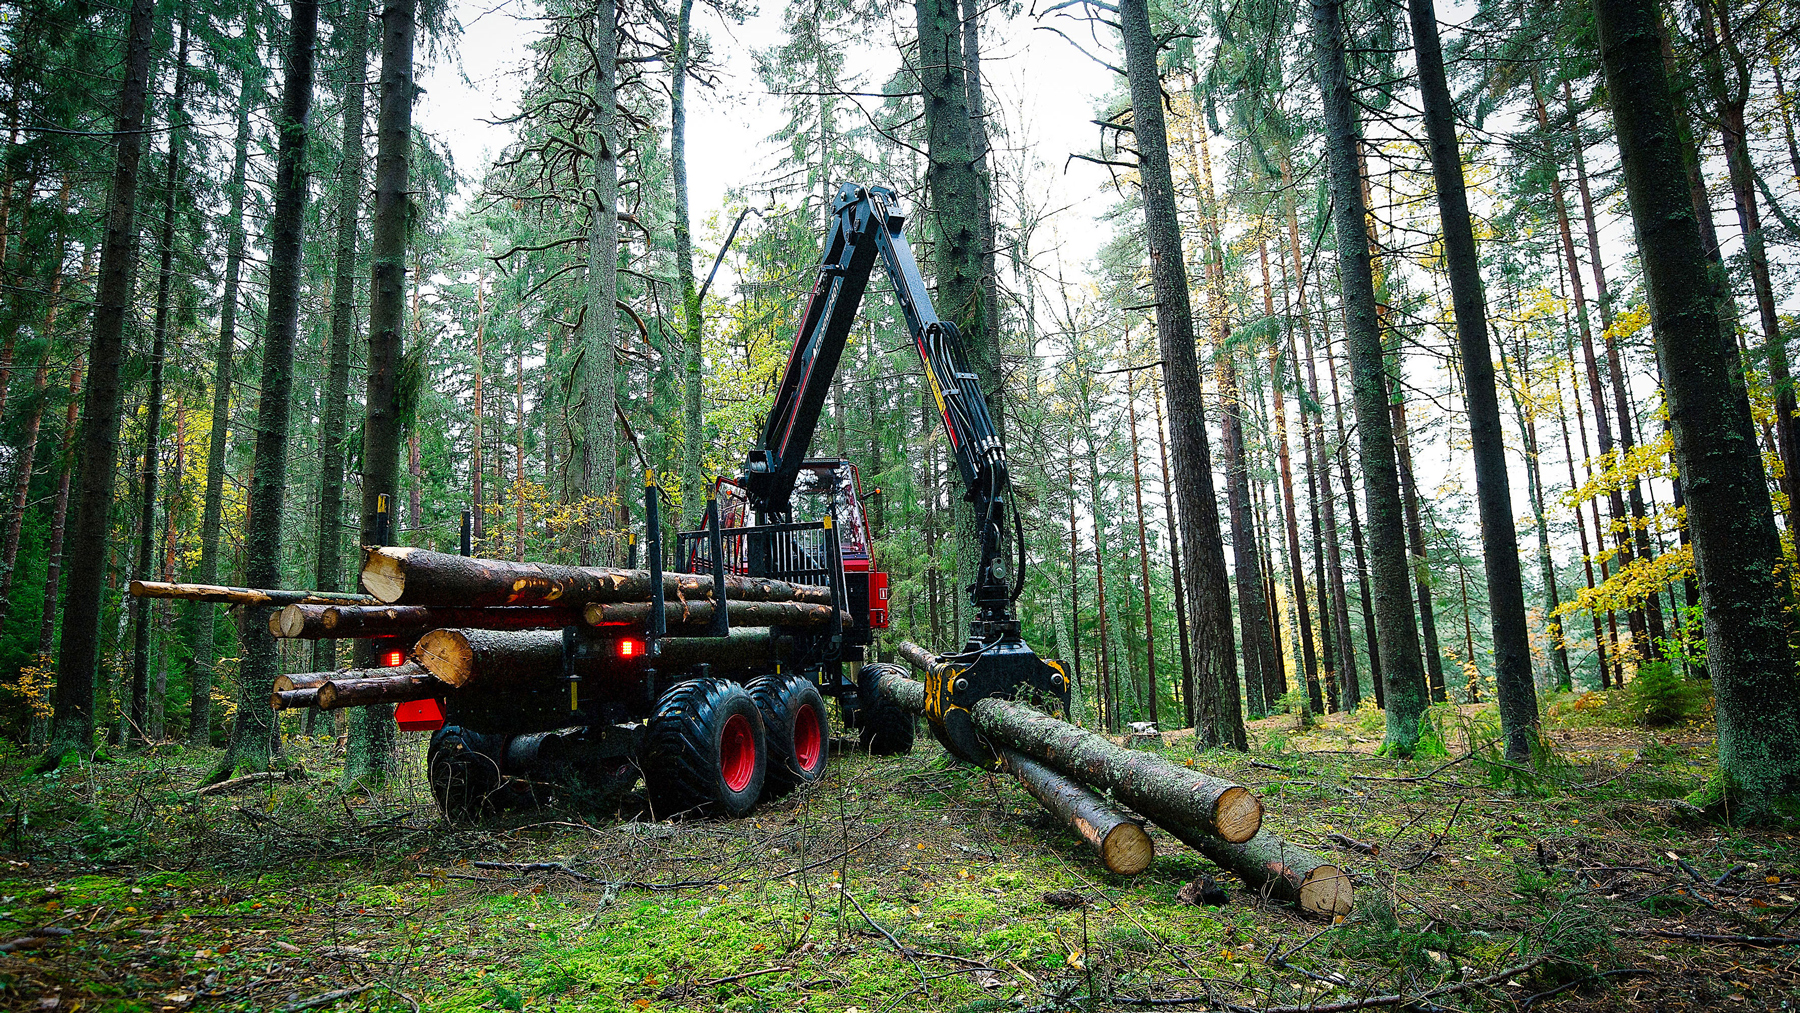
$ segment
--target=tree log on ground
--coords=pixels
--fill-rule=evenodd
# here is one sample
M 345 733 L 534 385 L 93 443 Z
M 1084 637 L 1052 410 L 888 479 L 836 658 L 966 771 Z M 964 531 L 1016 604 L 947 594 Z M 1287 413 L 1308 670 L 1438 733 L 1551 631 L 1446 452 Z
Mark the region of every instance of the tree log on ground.
M 363 586 L 384 604 L 475 607 L 548 605 L 577 606 L 589 603 L 644 602 L 652 596 L 652 586 L 649 571 L 601 567 L 577 567 L 465 557 L 406 547 L 367 547 L 362 575 Z M 834 604 L 829 586 L 796 584 L 764 578 L 727 576 L 726 597 L 738 601 L 793 601 L 827 605 Z M 670 602 L 712 597 L 711 575 L 664 573 L 664 592 Z
M 1153 844 L 1141 826 L 1120 814 L 1096 794 L 1066 776 L 1012 750 L 1001 750 L 1007 767 L 1042 806 L 1056 816 L 1086 842 L 1110 872 L 1129 875 L 1140 872 L 1149 865 L 1154 856 Z
M 1353 887 L 1349 875 L 1330 861 L 1312 852 L 1294 845 L 1267 829 L 1261 829 L 1247 841 L 1235 843 L 1204 837 L 1186 841 L 1209 859 L 1241 877 L 1252 887 L 1277 900 L 1295 905 L 1307 913 L 1326 916 L 1350 913 L 1352 907 Z
M 585 622 L 580 610 L 566 607 L 506 608 L 428 607 L 420 606 L 295 604 L 271 614 L 269 624 L 272 635 L 286 639 L 323 639 L 415 635 L 443 628 L 462 628 L 508 630 L 531 629 L 556 629 Z
M 1110 790 L 1116 797 L 1192 846 L 1198 840 L 1248 841 L 1260 828 L 1263 806 L 1254 794 L 1240 785 L 1176 764 L 1155 754 L 1125 749 L 1104 738 L 1013 701 L 989 697 L 975 706 L 973 716 L 976 727 L 995 741 L 1060 770 L 1092 788 Z
M 318 707 L 323 711 L 350 707 L 400 703 L 442 696 L 453 688 L 429 674 L 403 674 L 343 680 L 335 677 L 316 689 Z M 416 669 L 418 666 L 403 666 Z
M 283 606 L 295 604 L 378 605 L 378 601 L 369 595 L 302 590 L 264 589 L 204 584 L 189 584 L 134 580 L 129 585 L 130 594 L 136 597 L 170 598 L 189 601 L 249 605 Z
M 830 605 L 796 602 L 732 601 L 728 602 L 728 619 L 731 627 L 815 626 L 829 624 L 835 611 Z M 604 603 L 594 602 L 584 606 L 585 621 L 592 626 L 625 626 L 646 627 L 650 619 L 651 604 L 646 602 Z M 697 626 L 712 622 L 716 606 L 712 601 L 671 601 L 667 603 L 665 615 L 667 624 L 672 627 L 683 625 Z
M 427 671 L 452 687 L 478 685 L 485 688 L 542 683 L 564 677 L 562 635 L 557 631 L 434 630 L 420 639 L 413 654 Z M 647 666 L 674 671 L 703 662 L 730 669 L 781 660 L 780 643 L 767 628 L 747 627 L 733 630 L 726 638 L 672 637 L 662 640 L 660 656 L 643 660 Z M 583 678 L 602 678 L 620 661 L 611 651 L 612 641 L 600 640 L 576 658 L 576 674 Z

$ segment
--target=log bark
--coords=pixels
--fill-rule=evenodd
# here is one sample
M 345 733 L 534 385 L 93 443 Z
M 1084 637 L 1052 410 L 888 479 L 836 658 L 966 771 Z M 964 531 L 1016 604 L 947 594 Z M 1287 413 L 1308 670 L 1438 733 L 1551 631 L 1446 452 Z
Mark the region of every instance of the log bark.
M 539 683 L 564 677 L 561 631 L 498 631 L 471 629 L 439 629 L 426 634 L 414 648 L 414 657 L 427 671 L 454 688 L 472 685 L 495 687 Z M 725 638 L 671 638 L 661 641 L 661 654 L 646 663 L 663 670 L 674 670 L 702 662 L 732 668 L 781 661 L 780 642 L 766 629 L 744 628 Z M 583 679 L 604 677 L 617 661 L 609 651 L 584 651 L 576 660 L 576 674 Z
M 1247 884 L 1273 899 L 1292 904 L 1307 913 L 1326 916 L 1348 914 L 1352 908 L 1352 883 L 1347 873 L 1319 855 L 1293 845 L 1268 829 L 1261 829 L 1247 841 L 1232 843 L 1208 837 L 1188 842 L 1213 862 L 1243 878 Z
M 1141 825 L 1124 817 L 1095 793 L 1064 775 L 1012 750 L 1001 750 L 1007 768 L 1042 806 L 1069 826 L 1094 852 L 1110 872 L 1126 875 L 1136 874 L 1148 866 L 1154 857 L 1153 845 Z
M 277 676 L 273 684 L 273 688 L 276 692 L 299 689 L 316 689 L 334 676 L 342 674 L 330 672 L 313 672 Z
M 418 606 L 375 606 L 294 604 L 270 615 L 270 632 L 278 638 L 315 640 L 421 634 L 435 629 L 464 628 L 501 630 L 554 629 L 585 623 L 581 611 L 571 608 L 437 608 Z
M 922 682 L 904 677 L 899 671 L 890 666 L 884 666 L 875 678 L 876 689 L 897 706 L 911 713 L 921 716 L 925 713 L 924 686 Z M 918 646 L 905 641 L 901 646 L 902 653 L 909 647 L 920 652 Z M 913 662 L 913 657 L 907 657 L 908 662 Z
M 190 584 L 134 580 L 128 586 L 133 597 L 170 598 L 201 602 L 214 602 L 244 605 L 284 606 L 294 604 L 322 605 L 327 604 L 375 606 L 380 603 L 368 595 L 300 590 L 264 589 L 204 584 Z
M 728 601 L 727 615 L 731 627 L 814 626 L 830 623 L 835 610 L 828 605 L 793 602 Z M 644 626 L 649 622 L 651 605 L 645 602 L 609 603 L 593 602 L 584 607 L 585 623 L 595 626 Z M 711 622 L 715 612 L 715 604 L 709 601 L 669 601 L 666 615 L 668 625 L 701 625 Z
M 452 689 L 432 675 L 419 673 L 416 666 L 402 666 L 416 670 L 410 673 L 390 668 L 395 674 L 366 678 L 340 678 L 335 676 L 315 689 L 319 709 L 326 710 L 381 704 L 393 704 L 441 696 Z
M 577 567 L 465 557 L 412 548 L 368 547 L 362 574 L 363 585 L 380 603 L 469 607 L 603 604 L 647 601 L 653 592 L 648 571 L 605 567 Z M 833 603 L 829 587 L 797 584 L 763 578 L 727 576 L 726 596 L 739 601 Z M 712 597 L 712 578 L 708 575 L 665 573 L 664 592 L 671 602 Z
M 1157 755 L 1125 749 L 1101 737 L 1012 701 L 989 697 L 975 706 L 972 716 L 978 729 L 999 743 L 1064 772 L 1093 788 L 1106 790 L 1187 843 L 1218 838 L 1239 842 L 1250 839 L 1261 826 L 1262 805 L 1255 795 L 1240 785 L 1177 765 Z
M 310 688 L 284 690 L 277 688 L 270 694 L 270 710 L 277 711 L 292 709 L 303 709 L 317 704 L 320 687 L 308 687 Z
M 276 677 L 273 686 L 274 690 L 281 691 L 300 689 L 316 689 L 328 682 L 375 679 L 396 676 L 422 676 L 427 674 L 425 669 L 414 661 L 398 666 L 289 674 Z

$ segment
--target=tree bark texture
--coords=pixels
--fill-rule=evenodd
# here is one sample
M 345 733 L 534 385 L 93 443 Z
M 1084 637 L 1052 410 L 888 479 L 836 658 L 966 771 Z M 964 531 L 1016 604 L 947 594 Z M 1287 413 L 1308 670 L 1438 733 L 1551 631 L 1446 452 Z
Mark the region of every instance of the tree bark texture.
M 413 548 L 369 548 L 364 559 L 363 582 L 379 602 L 391 604 L 479 607 L 547 605 L 572 606 L 647 601 L 653 592 L 649 571 L 593 567 L 573 567 L 458 556 Z M 820 585 L 802 585 L 766 578 L 726 576 L 727 600 L 748 601 L 795 601 L 810 604 L 833 605 L 830 588 Z M 689 598 L 711 598 L 713 586 L 711 575 L 664 573 L 664 593 L 674 609 Z
M 1766 808 L 1772 797 L 1800 789 L 1800 694 L 1786 619 L 1789 591 L 1749 407 L 1735 374 L 1742 366 L 1722 334 L 1700 233 L 1685 185 L 1673 104 L 1660 53 L 1660 8 L 1651 0 L 1593 0 L 1603 63 L 1617 127 L 1628 200 L 1635 225 L 1691 531 L 1703 605 L 1717 715 L 1720 766 L 1728 787 L 1753 809 Z
M 1353 908 L 1353 885 L 1349 875 L 1330 861 L 1312 852 L 1293 845 L 1270 830 L 1262 829 L 1254 837 L 1240 843 L 1204 838 L 1190 844 L 1215 863 L 1239 875 L 1252 888 L 1272 899 L 1292 904 L 1310 914 L 1328 917 L 1348 914 Z
M 1207 435 L 1183 247 L 1170 166 L 1155 39 L 1146 0 L 1125 0 L 1118 7 L 1131 91 L 1134 135 L 1139 149 L 1145 221 L 1164 381 L 1169 408 L 1173 464 L 1179 500 L 1190 628 L 1196 656 L 1196 743 L 1244 749 L 1246 742 L 1239 691 L 1227 573 Z
M 132 580 L 128 592 L 135 597 L 166 598 L 198 602 L 277 607 L 295 604 L 379 605 L 379 601 L 372 596 L 347 593 L 328 593 L 305 590 L 284 590 L 249 588 L 214 585 Z
M 508 630 L 529 629 L 557 629 L 585 622 L 579 608 L 435 608 L 416 606 L 353 606 L 294 604 L 272 613 L 269 620 L 270 631 L 276 638 L 313 640 L 416 635 L 442 628 L 470 628 Z
M 1402 755 L 1411 754 L 1419 737 L 1419 719 L 1429 702 L 1411 599 L 1411 573 L 1407 557 L 1395 447 L 1389 415 L 1380 327 L 1375 299 L 1358 158 L 1360 138 L 1353 114 L 1342 30 L 1340 0 L 1312 0 L 1312 16 L 1316 60 L 1322 91 L 1339 266 L 1367 509 L 1374 603 L 1383 669 L 1387 723 L 1384 750 Z
M 420 638 L 413 651 L 415 659 L 436 677 L 453 687 L 478 686 L 488 688 L 536 684 L 563 679 L 563 640 L 561 631 L 435 630 Z M 784 660 L 782 646 L 767 628 L 736 629 L 726 638 L 674 637 L 661 641 L 661 654 L 653 661 L 659 669 L 672 671 L 699 663 L 735 669 Z M 604 678 L 617 662 L 606 650 L 582 650 L 575 660 L 575 673 L 582 678 Z
M 703 407 L 703 318 L 694 275 L 686 147 L 686 79 L 691 58 L 690 40 L 693 0 L 681 0 L 677 14 L 675 46 L 670 62 L 670 156 L 675 205 L 672 223 L 679 293 L 683 309 L 682 327 L 685 379 L 684 393 L 682 497 L 684 525 L 691 530 L 701 526 L 705 504 L 702 464 L 705 446 Z
M 149 79 L 154 0 L 133 0 L 129 8 L 115 136 L 117 140 L 88 355 L 90 378 L 84 399 L 74 544 L 93 547 L 107 545 L 121 413 L 120 371 L 124 357 L 124 330 L 132 294 L 137 258 L 135 213 Z M 91 751 L 95 725 L 94 686 L 99 653 L 104 566 L 73 567 L 64 600 L 62 637 L 59 650 L 54 724 L 46 761 L 54 765 L 66 751 Z
M 580 533 L 579 558 L 584 565 L 615 563 L 615 540 L 607 534 L 619 492 L 615 413 L 617 407 L 616 340 L 619 178 L 617 157 L 620 144 L 616 93 L 618 41 L 617 0 L 596 0 L 594 14 L 592 128 L 588 143 L 592 156 L 593 187 L 587 238 L 587 303 L 576 375 L 579 404 L 580 445 L 577 451 L 585 523 L 574 528 Z
M 1006 767 L 1041 805 L 1076 833 L 1109 871 L 1121 875 L 1133 875 L 1148 867 L 1154 856 L 1154 847 L 1143 827 L 1126 817 L 1088 788 L 1030 758 L 1012 750 L 1002 750 L 1001 755 Z
M 1522 578 L 1480 267 L 1468 204 L 1451 97 L 1446 80 L 1433 0 L 1408 0 L 1420 76 L 1424 116 L 1444 237 L 1446 265 L 1457 329 L 1476 478 L 1476 486 L 1494 648 L 1497 694 L 1507 757 L 1516 762 L 1530 759 L 1538 715 L 1527 629 Z

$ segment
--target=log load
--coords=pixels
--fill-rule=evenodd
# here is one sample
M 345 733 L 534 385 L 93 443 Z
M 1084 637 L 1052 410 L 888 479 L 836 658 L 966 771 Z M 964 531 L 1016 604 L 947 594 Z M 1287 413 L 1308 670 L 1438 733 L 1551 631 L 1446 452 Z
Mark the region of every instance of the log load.
M 1190 845 L 1198 847 L 1196 841 L 1221 839 L 1238 844 L 1253 837 L 1262 824 L 1261 800 L 1241 785 L 1175 764 L 1155 754 L 1130 750 L 1017 702 L 988 697 L 973 708 L 975 726 L 996 742 L 1056 768 L 1093 788 L 1104 789 Z
M 1246 841 L 1233 843 L 1211 838 L 1200 838 L 1188 842 L 1214 863 L 1237 874 L 1251 886 L 1275 900 L 1293 904 L 1306 912 L 1327 917 L 1350 913 L 1353 905 L 1353 886 L 1348 874 L 1330 861 L 1312 852 L 1294 845 L 1267 829 L 1259 829 L 1256 835 Z
M 128 587 L 132 596 L 247 605 L 282 606 L 297 604 L 375 605 L 380 603 L 370 595 L 303 590 L 263 589 L 201 584 L 189 584 L 133 580 Z
M 272 688 L 277 692 L 297 689 L 316 689 L 329 681 L 338 681 L 377 678 L 401 674 L 421 675 L 426 673 L 424 669 L 415 663 L 410 662 L 399 666 L 380 667 L 365 669 L 340 669 L 334 671 L 278 675 Z
M 451 687 L 478 686 L 485 688 L 538 684 L 564 677 L 562 635 L 560 631 L 503 631 L 465 629 L 432 631 L 419 639 L 413 654 L 424 669 Z M 782 661 L 778 639 L 766 628 L 748 627 L 732 630 L 727 638 L 672 637 L 662 640 L 660 657 L 644 660 L 649 666 L 677 669 L 704 662 L 732 668 Z M 617 660 L 603 650 L 588 650 L 577 656 L 575 674 L 583 678 L 602 677 Z
M 461 628 L 505 630 L 536 629 L 556 629 L 585 622 L 579 609 L 566 607 L 504 608 L 435 607 L 416 606 L 297 604 L 287 606 L 269 616 L 270 634 L 281 639 L 335 639 L 390 636 L 414 636 L 439 628 Z
M 647 602 L 653 590 L 648 570 L 566 566 L 465 557 L 406 547 L 367 547 L 362 572 L 362 584 L 380 603 L 437 606 L 476 607 L 549 605 L 578 606 L 590 603 Z M 828 586 L 797 584 L 763 578 L 728 576 L 725 580 L 727 598 L 737 601 L 798 602 L 826 605 L 834 603 Z M 711 598 L 713 581 L 710 575 L 664 573 L 664 594 L 671 603 L 683 600 Z
M 1136 874 L 1146 868 L 1154 858 L 1154 848 L 1148 835 L 1139 824 L 1126 818 L 1093 792 L 1064 775 L 1014 751 L 1002 749 L 1001 754 L 1007 768 L 1042 806 L 1068 826 L 1087 844 L 1110 872 L 1127 875 Z
M 832 606 L 800 602 L 770 602 L 729 600 L 727 604 L 728 623 L 731 627 L 818 626 L 829 624 L 836 610 Z M 646 602 L 608 603 L 593 602 L 584 606 L 585 622 L 596 627 L 619 625 L 645 628 L 650 620 L 651 604 Z M 712 622 L 717 605 L 710 601 L 671 601 L 666 606 L 665 621 L 671 628 L 682 625 L 699 626 Z
M 395 704 L 442 696 L 452 691 L 451 687 L 412 664 L 388 670 L 396 674 L 368 678 L 342 679 L 334 678 L 317 688 L 317 705 L 323 710 L 382 704 Z M 408 673 L 402 669 L 414 669 Z
M 291 689 L 283 690 L 278 688 L 272 692 L 270 699 L 271 709 L 277 711 L 292 709 L 302 709 L 316 705 L 319 692 L 318 686 L 302 689 Z
M 298 689 L 315 689 L 331 678 L 335 673 L 319 672 L 277 676 L 274 682 L 273 689 L 277 692 Z

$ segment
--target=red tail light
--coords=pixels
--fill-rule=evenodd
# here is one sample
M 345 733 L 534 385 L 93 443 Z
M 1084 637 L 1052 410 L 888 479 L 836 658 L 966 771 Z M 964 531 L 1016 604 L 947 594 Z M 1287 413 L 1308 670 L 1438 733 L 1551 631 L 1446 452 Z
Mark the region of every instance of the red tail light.
M 391 650 L 384 652 L 381 656 L 381 664 L 385 667 L 397 667 L 405 663 L 405 652 L 400 650 Z
M 644 644 L 640 641 L 632 639 L 619 640 L 617 650 L 620 658 L 630 658 L 640 656 L 644 653 Z
M 395 716 L 398 727 L 404 731 L 433 731 L 443 728 L 446 722 L 437 700 L 432 698 L 401 703 L 396 707 Z

